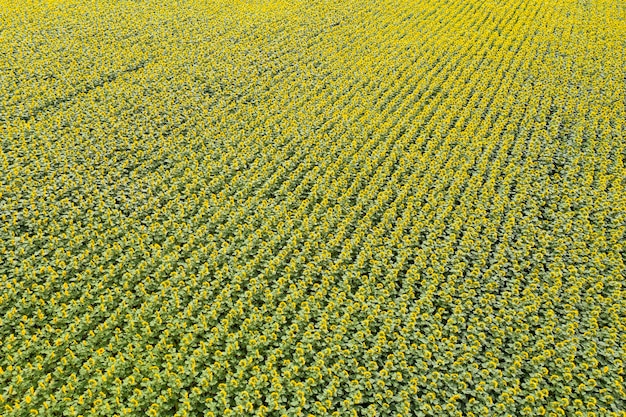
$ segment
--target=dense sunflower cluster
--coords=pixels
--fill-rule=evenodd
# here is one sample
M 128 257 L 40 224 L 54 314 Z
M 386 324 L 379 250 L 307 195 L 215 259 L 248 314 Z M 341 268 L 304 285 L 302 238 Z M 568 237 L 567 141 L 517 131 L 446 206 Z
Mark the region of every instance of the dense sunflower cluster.
M 312 1 L 220 0 L 0 0 L 0 416 L 303 416 L 626 416 L 626 290 L 624 284 L 626 249 L 626 6 L 619 0 L 316 0 Z

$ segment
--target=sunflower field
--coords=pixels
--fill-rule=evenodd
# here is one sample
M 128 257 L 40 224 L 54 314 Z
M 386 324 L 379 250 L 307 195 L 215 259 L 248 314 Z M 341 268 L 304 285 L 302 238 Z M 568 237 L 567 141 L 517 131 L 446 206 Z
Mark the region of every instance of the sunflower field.
M 617 0 L 0 0 L 0 417 L 51 416 L 300 417 L 417 416 L 626 416 L 626 2 Z

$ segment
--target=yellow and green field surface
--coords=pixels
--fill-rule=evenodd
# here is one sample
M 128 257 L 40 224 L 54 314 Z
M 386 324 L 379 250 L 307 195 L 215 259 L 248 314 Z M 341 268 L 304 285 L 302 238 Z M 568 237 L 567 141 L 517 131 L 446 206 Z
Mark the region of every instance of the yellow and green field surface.
M 266 416 L 270 417 L 379 416 L 626 416 L 626 167 L 626 3 L 620 0 L 318 0 L 308 1 L 0 0 L 0 416 Z

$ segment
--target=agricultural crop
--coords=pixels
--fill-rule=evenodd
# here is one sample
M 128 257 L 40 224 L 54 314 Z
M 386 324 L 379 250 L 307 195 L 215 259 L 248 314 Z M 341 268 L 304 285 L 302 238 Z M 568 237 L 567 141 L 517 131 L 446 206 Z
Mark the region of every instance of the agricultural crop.
M 220 0 L 0 0 L 0 416 L 526 416 L 626 416 L 626 294 L 624 290 L 626 213 L 626 4 L 619 0 L 321 0 L 306 1 Z

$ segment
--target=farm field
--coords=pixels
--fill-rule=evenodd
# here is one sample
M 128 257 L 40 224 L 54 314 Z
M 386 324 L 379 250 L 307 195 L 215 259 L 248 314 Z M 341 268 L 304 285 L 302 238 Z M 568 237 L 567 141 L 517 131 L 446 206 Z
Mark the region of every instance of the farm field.
M 626 3 L 619 0 L 315 0 L 311 1 L 175 0 L 0 0 L 0 417 L 45 416 L 266 416 L 270 417 L 379 416 L 626 416 L 626 264 Z

